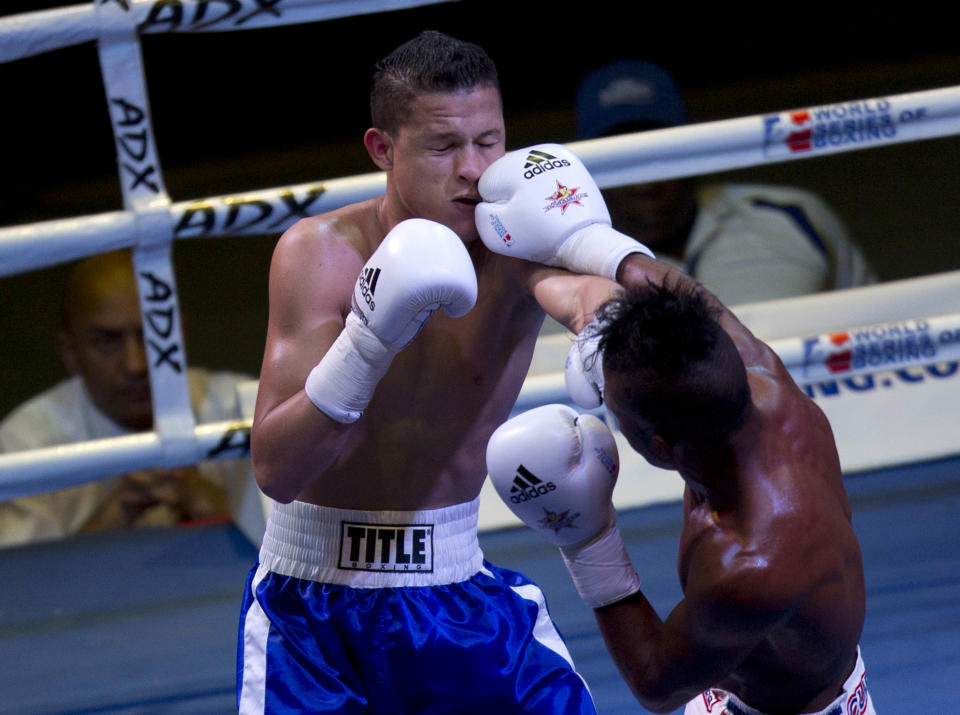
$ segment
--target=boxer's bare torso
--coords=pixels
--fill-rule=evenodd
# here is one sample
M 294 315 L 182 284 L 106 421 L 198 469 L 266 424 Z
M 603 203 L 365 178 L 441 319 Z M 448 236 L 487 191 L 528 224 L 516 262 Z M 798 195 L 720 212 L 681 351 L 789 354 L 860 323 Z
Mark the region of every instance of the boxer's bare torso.
M 453 319 L 441 311 L 435 312 L 415 340 L 395 357 L 363 416 L 352 429 L 336 460 L 321 478 L 312 480 L 298 498 L 302 500 L 337 507 L 373 509 L 421 509 L 468 501 L 478 494 L 485 475 L 484 451 L 490 434 L 509 414 L 525 378 L 544 313 L 523 282 L 530 265 L 492 254 L 477 240 L 468 247 L 478 276 L 478 299 L 473 309 L 463 317 Z M 348 271 L 356 276 L 367 258 L 365 245 L 352 245 Z M 340 219 L 369 224 L 373 203 L 355 208 L 355 216 Z M 339 295 L 339 325 L 346 317 L 354 287 L 351 281 L 348 293 Z M 316 283 L 304 290 L 320 290 Z
M 809 712 L 824 708 L 839 695 L 843 682 L 852 670 L 864 615 L 864 587 L 861 557 L 829 425 L 817 406 L 801 393 L 778 360 L 748 366 L 748 377 L 755 404 L 753 415 L 731 443 L 730 468 L 718 470 L 716 484 L 727 479 L 727 487 L 686 488 L 683 526 L 678 557 L 679 575 L 690 608 L 727 614 L 730 629 L 739 627 L 757 641 L 718 684 L 763 712 Z

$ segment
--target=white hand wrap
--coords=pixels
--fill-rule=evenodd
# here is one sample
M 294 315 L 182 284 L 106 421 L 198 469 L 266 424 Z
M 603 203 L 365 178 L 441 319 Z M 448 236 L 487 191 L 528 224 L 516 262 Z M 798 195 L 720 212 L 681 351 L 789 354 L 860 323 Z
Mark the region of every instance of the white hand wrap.
M 603 404 L 604 376 L 603 371 L 603 355 L 598 351 L 599 339 L 599 323 L 595 320 L 582 329 L 575 339 L 568 352 L 564 367 L 565 385 L 568 393 L 573 401 L 583 409 L 594 409 Z
M 305 384 L 305 392 L 316 407 L 336 421 L 343 423 L 352 423 L 358 419 L 368 404 L 379 381 L 384 375 L 397 351 L 387 347 L 365 326 L 355 314 L 351 313 L 347 318 L 344 329 L 321 360 L 308 374 Z
M 615 523 L 600 536 L 583 547 L 562 547 L 560 551 L 578 593 L 583 601 L 591 608 L 598 608 L 618 601 L 640 590 L 641 586 L 640 578 L 631 562 L 624 543 Z
M 596 222 L 572 234 L 559 249 L 557 255 L 557 264 L 578 273 L 602 276 L 616 281 L 617 270 L 624 258 L 634 253 L 641 253 L 652 258 L 654 255 L 650 249 L 633 238 L 614 229 L 608 225 Z

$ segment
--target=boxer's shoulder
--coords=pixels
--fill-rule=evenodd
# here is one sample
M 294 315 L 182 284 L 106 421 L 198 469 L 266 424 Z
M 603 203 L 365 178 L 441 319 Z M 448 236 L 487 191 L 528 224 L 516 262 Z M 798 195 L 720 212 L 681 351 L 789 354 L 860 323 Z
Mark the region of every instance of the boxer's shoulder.
M 350 210 L 340 210 L 301 219 L 283 233 L 275 246 L 273 266 L 275 270 L 278 266 L 287 265 L 294 269 L 306 270 L 312 275 L 327 271 L 349 274 L 351 282 L 364 262 L 374 250 L 382 237 L 369 211 L 351 207 L 344 207 Z

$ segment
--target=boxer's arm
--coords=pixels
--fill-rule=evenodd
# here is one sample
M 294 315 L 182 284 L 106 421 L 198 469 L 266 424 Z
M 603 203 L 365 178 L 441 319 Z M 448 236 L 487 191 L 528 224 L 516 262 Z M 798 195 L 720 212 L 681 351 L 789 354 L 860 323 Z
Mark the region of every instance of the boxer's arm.
M 706 536 L 690 560 L 684 597 L 672 610 L 666 619 L 662 620 L 645 596 L 639 591 L 617 602 L 595 610 L 595 615 L 608 650 L 625 680 L 641 704 L 654 712 L 672 712 L 709 688 L 716 687 L 747 658 L 774 627 L 790 616 L 801 595 L 788 586 L 789 579 L 774 577 L 760 554 L 747 553 L 738 539 L 725 535 L 721 537 Z
M 716 525 L 704 531 L 683 556 L 686 576 L 685 596 L 664 622 L 641 591 L 641 584 L 619 532 L 611 499 L 620 465 L 615 440 L 601 420 L 563 405 L 544 405 L 509 419 L 494 432 L 488 443 L 486 457 L 488 474 L 494 488 L 515 515 L 544 538 L 558 546 L 580 597 L 594 612 L 610 654 L 641 704 L 657 712 L 671 711 L 720 682 L 754 650 L 767 633 L 796 607 L 804 587 L 793 566 L 775 575 L 768 555 L 746 547 L 740 534 Z
M 612 298 L 621 290 L 618 284 L 610 280 L 596 276 L 571 273 L 566 270 L 525 262 L 527 288 L 543 310 L 554 319 L 577 335 L 593 318 L 595 310 L 603 303 Z
M 256 479 L 265 494 L 284 503 L 295 498 L 309 482 L 328 468 L 343 447 L 352 426 L 338 423 L 319 410 L 307 396 L 304 388 L 307 375 L 338 337 L 344 326 L 344 313 L 350 309 L 343 297 L 352 295 L 354 279 L 362 267 L 362 258 L 336 240 L 327 240 L 308 224 L 297 224 L 286 232 L 278 242 L 271 265 L 269 281 L 269 312 L 267 334 L 251 437 L 251 451 Z

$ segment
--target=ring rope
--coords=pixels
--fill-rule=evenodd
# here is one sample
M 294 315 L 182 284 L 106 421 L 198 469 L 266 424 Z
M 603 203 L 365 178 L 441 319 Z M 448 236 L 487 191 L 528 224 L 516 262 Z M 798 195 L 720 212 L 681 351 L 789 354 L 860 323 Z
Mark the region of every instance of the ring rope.
M 762 115 L 757 115 L 566 144 L 572 151 L 581 157 L 601 188 L 744 168 L 960 134 L 960 86 Z M 170 207 L 175 239 L 234 236 L 281 232 L 299 219 L 380 194 L 386 182 L 382 173 L 376 173 L 174 203 Z M 109 239 L 118 243 L 133 220 L 119 211 L 90 216 L 43 222 L 0 229 L 0 275 L 8 275 L 96 253 L 100 248 L 81 239 L 105 230 Z M 23 250 L 25 242 L 42 241 L 43 250 Z
M 247 236 L 282 233 L 298 219 L 322 213 L 381 193 L 385 188 L 385 174 L 373 173 L 319 182 L 314 182 L 172 203 L 169 208 L 175 240 L 201 238 Z M 85 216 L 51 220 L 0 228 L 0 276 L 13 275 L 70 261 L 114 249 L 132 247 L 136 244 L 135 233 L 136 214 L 131 211 L 113 211 Z
M 877 322 L 811 335 L 766 340 L 767 345 L 776 353 L 798 385 L 802 386 L 937 363 L 960 362 L 960 312 L 933 317 Z M 546 403 L 570 401 L 562 371 L 527 376 L 514 411 L 523 411 Z M 763 307 L 775 311 L 778 301 L 768 301 Z M 960 284 L 960 270 L 951 274 L 953 283 Z M 563 354 L 569 345 L 568 336 L 555 336 L 564 339 Z M 857 293 L 860 289 L 850 289 L 847 293 Z M 878 310 L 887 307 L 880 303 Z M 894 282 L 883 287 L 896 286 Z
M 163 464 L 167 456 L 167 448 L 157 431 L 129 435 L 22 451 L 0 455 L 0 501 L 61 489 Z M 249 419 L 208 423 L 196 426 L 191 443 L 196 451 L 189 465 L 202 461 L 248 457 L 251 423 Z
M 738 169 L 960 134 L 960 85 L 943 88 L 804 108 L 571 143 L 568 147 L 583 160 L 601 188 Z
M 798 384 L 802 386 L 914 366 L 960 361 L 960 312 L 926 319 L 876 323 L 803 338 L 798 337 L 771 340 L 767 343 L 780 356 Z M 165 456 L 163 442 L 155 432 L 78 443 L 0 455 L 0 501 L 79 484 L 160 464 Z M 192 462 L 241 457 L 249 455 L 251 419 L 201 424 L 194 428 L 194 453 Z M 527 376 L 514 407 L 516 413 L 544 404 L 569 401 L 562 371 Z M 570 340 L 564 335 L 557 335 L 558 343 L 563 353 Z M 954 283 L 960 283 L 960 272 L 955 272 Z M 930 281 L 940 281 L 942 276 L 936 276 Z
M 448 0 L 226 0 L 218 3 L 207 0 L 126 0 L 112 3 L 125 12 L 141 34 L 234 31 L 305 23 L 358 15 L 384 12 L 452 1 Z M 101 37 L 98 7 L 108 3 L 93 0 L 87 4 L 18 14 L 0 19 L 0 62 L 15 60 L 95 40 Z M 124 28 L 127 21 L 118 19 L 119 27 Z

